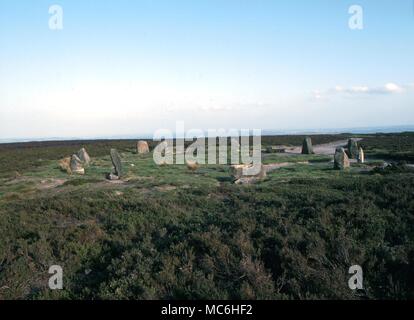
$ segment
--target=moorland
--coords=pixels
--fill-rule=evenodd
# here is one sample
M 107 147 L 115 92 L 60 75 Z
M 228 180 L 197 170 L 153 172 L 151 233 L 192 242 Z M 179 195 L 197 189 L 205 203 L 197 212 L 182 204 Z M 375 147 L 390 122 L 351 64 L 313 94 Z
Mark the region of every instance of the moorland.
M 366 156 L 366 163 L 353 163 L 349 170 L 333 170 L 331 155 L 315 155 L 263 153 L 263 164 L 291 163 L 291 165 L 271 171 L 263 181 L 247 185 L 234 185 L 227 165 L 201 165 L 194 173 L 184 165 L 156 166 L 151 154 L 138 155 L 135 151 L 135 140 L 65 141 L 0 144 L 0 299 L 414 299 L 414 173 L 411 166 L 414 162 L 414 133 L 344 135 L 312 135 L 314 145 L 358 137 Z M 93 160 L 83 176 L 69 175 L 59 169 L 58 160 L 75 152 L 84 146 Z M 126 175 L 119 181 L 108 181 L 105 177 L 112 167 L 109 151 L 115 147 L 121 156 Z M 305 136 L 263 136 L 262 146 L 300 146 Z M 348 288 L 348 268 L 358 264 L 364 269 L 364 290 L 353 291 Z M 64 290 L 49 290 L 49 265 L 61 265 L 64 272 Z M 152 150 L 155 142 L 149 141 Z

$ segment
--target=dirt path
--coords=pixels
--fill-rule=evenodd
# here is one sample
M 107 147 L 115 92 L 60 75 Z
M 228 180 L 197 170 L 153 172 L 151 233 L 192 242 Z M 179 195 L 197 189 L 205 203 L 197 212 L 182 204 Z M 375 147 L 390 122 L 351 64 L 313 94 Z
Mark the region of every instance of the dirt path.
M 327 144 L 314 145 L 314 150 L 315 154 L 326 155 L 334 155 L 335 153 L 336 148 L 339 147 L 346 146 L 348 142 L 348 140 L 339 140 L 334 142 L 326 143 Z M 302 151 L 302 146 L 298 146 L 300 147 L 294 147 L 286 150 L 287 155 L 288 154 L 300 154 Z M 354 139 L 357 141 L 361 141 L 363 139 L 359 138 Z
M 264 167 L 265 171 L 268 173 L 275 170 L 282 168 L 299 164 L 309 164 L 308 160 L 304 162 L 291 162 L 277 163 L 265 164 Z
M 41 183 L 37 185 L 37 187 L 38 189 L 43 190 L 52 189 L 62 185 L 68 180 L 66 179 L 46 179 L 39 182 Z

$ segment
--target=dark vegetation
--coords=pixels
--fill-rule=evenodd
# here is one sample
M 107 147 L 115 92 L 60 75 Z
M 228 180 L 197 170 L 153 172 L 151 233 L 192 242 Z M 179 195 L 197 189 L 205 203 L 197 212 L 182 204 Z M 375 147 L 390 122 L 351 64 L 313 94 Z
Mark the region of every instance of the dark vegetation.
M 408 170 L 366 174 L 356 171 L 338 172 L 323 164 L 316 164 L 308 167 L 300 166 L 273 171 L 265 181 L 252 186 L 236 186 L 226 180 L 227 170 L 212 171 L 217 177 L 218 185 L 206 185 L 196 182 L 205 179 L 206 168 L 195 174 L 170 172 L 181 177 L 189 185 L 161 192 L 139 183 L 119 189 L 92 188 L 98 180 L 86 177 L 69 180 L 55 192 L 40 193 L 35 197 L 0 198 L 0 298 L 45 299 L 353 299 L 414 299 L 414 174 Z M 101 141 L 97 142 L 67 142 L 18 145 L 0 145 L 0 160 L 5 161 L 0 176 L 7 177 L 11 171 L 38 170 L 42 165 L 38 159 L 51 160 L 61 158 L 84 145 L 94 157 L 107 156 L 111 147 L 124 151 L 133 151 L 134 141 Z M 381 150 L 391 157 L 394 152 L 413 154 L 414 134 L 368 136 L 361 143 L 371 155 L 378 155 Z M 48 269 L 51 264 L 60 264 L 64 271 L 64 291 L 50 291 L 47 287 Z M 364 269 L 364 291 L 354 292 L 348 288 L 348 268 L 356 263 Z M 301 144 L 302 137 L 287 136 L 283 137 L 263 137 L 263 144 Z M 313 139 L 314 145 L 344 138 L 332 135 Z
M 397 134 L 388 134 L 366 135 L 361 143 L 361 145 L 364 149 L 369 157 L 374 158 L 384 159 L 398 161 L 405 161 L 414 162 L 414 132 L 404 132 Z
M 45 161 L 62 159 L 63 157 L 72 155 L 74 150 L 78 150 L 83 147 L 87 148 L 88 152 L 96 156 L 103 156 L 108 154 L 111 147 L 115 146 L 120 150 L 126 150 L 133 147 L 133 141 L 124 140 L 116 141 L 104 140 L 102 141 L 63 141 L 41 142 L 32 142 L 13 144 L 0 144 L 0 162 L 3 164 L 0 168 L 0 176 L 11 176 L 20 171 L 36 169 L 38 167 L 44 165 Z

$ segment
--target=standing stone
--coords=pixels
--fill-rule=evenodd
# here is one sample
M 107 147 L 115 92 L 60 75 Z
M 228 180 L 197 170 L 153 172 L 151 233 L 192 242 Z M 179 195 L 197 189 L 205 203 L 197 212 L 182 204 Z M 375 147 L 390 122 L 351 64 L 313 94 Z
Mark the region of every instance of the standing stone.
M 111 149 L 110 152 L 112 162 L 115 171 L 114 173 L 119 179 L 122 175 L 122 164 L 120 156 L 116 149 Z M 111 180 L 113 180 L 112 178 Z
M 314 154 L 312 143 L 312 141 L 310 137 L 306 137 L 303 142 L 302 150 L 302 154 Z
M 197 162 L 191 161 L 186 161 L 187 168 L 191 171 L 194 172 L 199 168 L 199 164 Z
M 90 157 L 87 152 L 85 148 L 83 148 L 79 150 L 77 154 L 78 157 L 86 166 L 89 165 L 91 160 Z
M 365 163 L 365 157 L 363 149 L 360 146 L 359 150 L 358 159 L 358 163 Z
M 138 141 L 137 144 L 137 153 L 140 154 L 145 154 L 150 152 L 149 149 L 148 143 L 145 141 Z
M 83 164 L 82 162 L 76 154 L 72 155 L 70 162 L 70 169 L 72 173 L 77 174 L 81 174 L 81 175 L 85 174 L 85 169 L 83 168 Z
M 358 153 L 359 153 L 358 149 L 358 145 L 357 140 L 353 139 L 349 139 L 348 142 L 348 155 L 350 159 L 358 159 Z
M 344 149 L 345 148 L 337 148 L 335 153 L 334 160 L 334 169 L 341 170 L 343 170 L 350 167 L 350 162 L 348 157 Z

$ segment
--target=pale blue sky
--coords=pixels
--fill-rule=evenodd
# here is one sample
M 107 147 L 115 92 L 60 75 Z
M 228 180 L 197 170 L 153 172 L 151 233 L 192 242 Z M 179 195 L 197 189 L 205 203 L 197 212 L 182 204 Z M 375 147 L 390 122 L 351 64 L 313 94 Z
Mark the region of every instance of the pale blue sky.
M 159 128 L 174 128 L 176 121 L 184 120 L 187 128 L 254 128 L 278 130 L 358 127 L 414 124 L 414 0 L 298 0 L 288 1 L 266 0 L 155 0 L 114 1 L 73 0 L 63 1 L 25 0 L 0 0 L 0 134 L 0 138 L 41 137 L 86 137 L 150 133 Z M 48 28 L 49 16 L 48 9 L 53 3 L 63 7 L 63 31 L 53 31 Z M 364 30 L 350 30 L 348 8 L 355 3 L 364 9 Z

